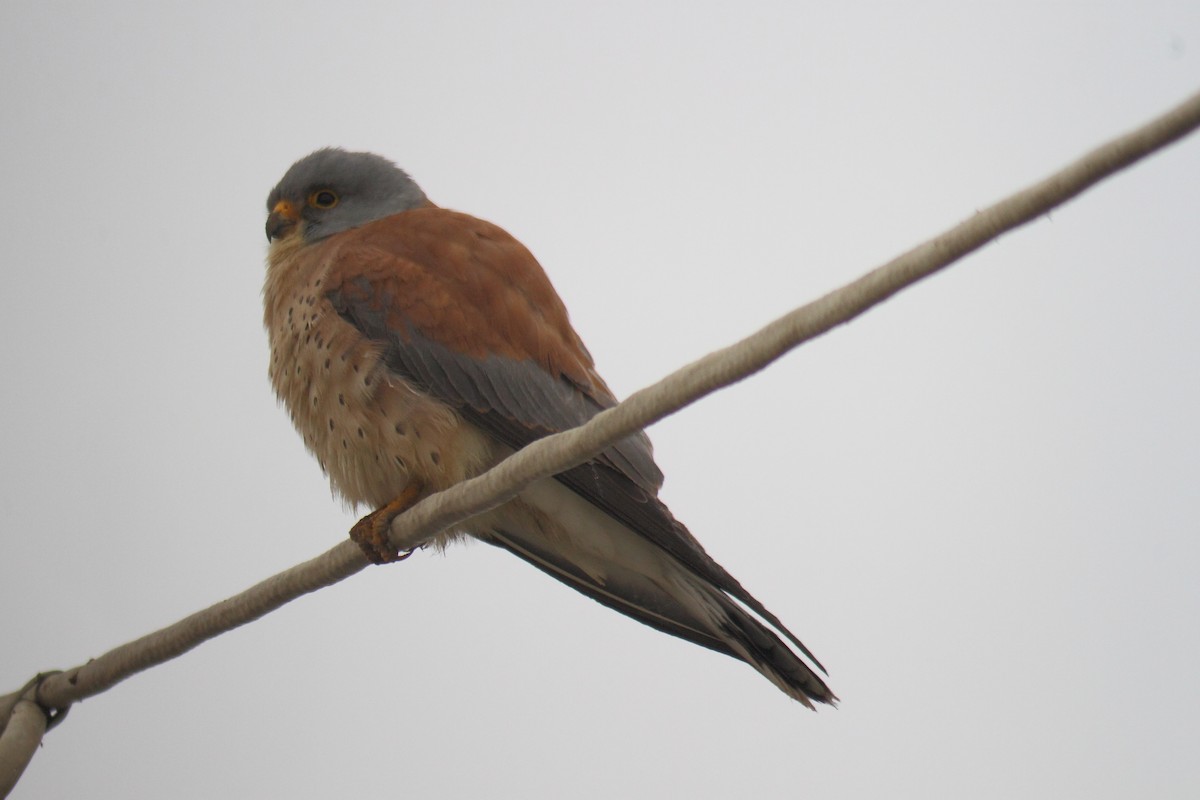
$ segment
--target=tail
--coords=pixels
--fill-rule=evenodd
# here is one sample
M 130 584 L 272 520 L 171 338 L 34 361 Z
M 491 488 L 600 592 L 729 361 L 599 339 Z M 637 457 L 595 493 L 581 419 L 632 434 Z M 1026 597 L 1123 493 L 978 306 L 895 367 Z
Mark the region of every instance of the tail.
M 715 582 L 554 481 L 544 481 L 524 492 L 519 500 L 526 513 L 508 513 L 481 538 L 508 551 L 604 605 L 659 630 L 744 661 L 794 699 L 813 709 L 813 702 L 834 704 L 837 698 L 813 668 L 784 639 L 791 641 L 820 671 L 824 671 L 799 640 L 749 594 L 735 599 Z
M 715 631 L 726 648 L 722 651 L 746 662 L 787 694 L 812 709 L 812 701 L 834 705 L 837 698 L 818 674 L 771 629 L 749 613 L 722 591 L 688 574 L 678 582 L 679 592 L 693 600 L 687 606 L 699 610 L 699 617 L 710 631 Z M 780 625 L 780 631 L 790 639 L 796 638 Z

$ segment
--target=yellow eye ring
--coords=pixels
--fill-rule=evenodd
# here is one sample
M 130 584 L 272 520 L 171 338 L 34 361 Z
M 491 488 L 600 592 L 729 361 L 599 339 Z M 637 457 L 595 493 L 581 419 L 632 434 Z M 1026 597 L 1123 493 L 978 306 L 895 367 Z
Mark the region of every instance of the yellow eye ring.
M 312 192 L 309 196 L 307 201 L 309 206 L 320 209 L 329 209 L 335 207 L 338 203 L 340 199 L 336 193 L 327 189 L 322 189 Z

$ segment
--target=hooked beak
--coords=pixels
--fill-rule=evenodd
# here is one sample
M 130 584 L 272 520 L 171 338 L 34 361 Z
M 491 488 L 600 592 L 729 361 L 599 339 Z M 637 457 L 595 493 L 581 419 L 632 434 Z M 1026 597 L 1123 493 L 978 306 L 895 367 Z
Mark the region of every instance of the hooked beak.
M 267 219 L 265 228 L 268 241 L 272 242 L 286 235 L 295 227 L 299 220 L 299 214 L 295 206 L 287 200 L 279 200 L 272 209 Z

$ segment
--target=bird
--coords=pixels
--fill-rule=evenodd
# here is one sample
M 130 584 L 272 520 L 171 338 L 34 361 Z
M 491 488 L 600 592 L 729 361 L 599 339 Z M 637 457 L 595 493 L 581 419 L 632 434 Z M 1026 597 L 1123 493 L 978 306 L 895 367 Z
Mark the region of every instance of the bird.
M 268 195 L 266 229 L 269 244 L 263 293 L 265 326 L 270 346 L 269 378 L 275 393 L 338 496 L 350 506 L 372 508 L 349 532 L 371 563 L 388 563 L 408 556 L 389 546 L 386 533 L 395 517 L 424 497 L 479 474 L 536 439 L 583 424 L 618 401 L 601 377 L 543 268 L 526 247 L 495 224 L 433 204 L 409 174 L 382 155 L 328 147 L 296 160 Z M 821 676 L 826 671 L 804 644 L 717 562 L 657 496 L 664 480 L 644 431 L 622 439 L 588 462 L 531 485 L 506 503 L 436 537 L 437 546 L 468 537 L 499 547 L 585 595 L 653 628 L 746 662 L 790 697 L 809 708 L 838 701 Z

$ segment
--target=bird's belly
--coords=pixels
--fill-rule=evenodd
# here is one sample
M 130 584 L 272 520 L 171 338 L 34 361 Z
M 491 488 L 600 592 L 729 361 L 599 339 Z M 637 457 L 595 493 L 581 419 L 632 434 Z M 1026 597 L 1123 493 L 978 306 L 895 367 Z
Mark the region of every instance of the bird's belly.
M 270 376 L 274 389 L 289 412 L 296 427 L 330 479 L 332 487 L 348 504 L 378 507 L 394 499 L 414 479 L 420 482 L 427 493 L 443 489 L 485 469 L 496 459 L 492 443 L 451 408 L 413 387 L 389 369 L 370 342 L 319 299 L 310 305 L 304 293 L 299 291 L 290 303 L 281 304 L 274 319 L 267 319 L 272 352 Z

